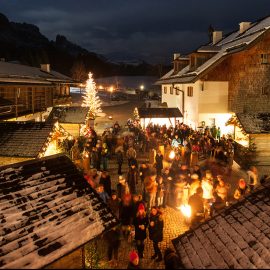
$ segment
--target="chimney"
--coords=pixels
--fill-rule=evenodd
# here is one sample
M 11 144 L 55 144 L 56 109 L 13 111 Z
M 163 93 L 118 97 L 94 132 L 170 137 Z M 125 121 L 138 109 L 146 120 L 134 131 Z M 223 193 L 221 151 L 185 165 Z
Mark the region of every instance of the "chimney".
M 251 23 L 252 22 L 242 22 L 240 23 L 239 24 L 239 33 L 241 34 L 247 30 L 249 27 L 250 29 Z
M 174 53 L 173 57 L 175 58 L 173 58 L 174 60 L 177 59 L 179 56 L 180 58 L 180 53 Z
M 213 45 L 214 45 L 219 42 L 222 38 L 222 31 L 213 31 L 212 37 Z
M 45 72 L 50 73 L 50 64 L 41 64 L 40 66 L 41 68 L 40 69 Z

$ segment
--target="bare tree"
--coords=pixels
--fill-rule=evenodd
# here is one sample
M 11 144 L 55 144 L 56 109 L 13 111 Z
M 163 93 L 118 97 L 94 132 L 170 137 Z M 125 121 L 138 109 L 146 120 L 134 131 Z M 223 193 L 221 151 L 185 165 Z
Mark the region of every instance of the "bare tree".
M 75 61 L 71 69 L 71 75 L 73 79 L 77 81 L 82 82 L 88 79 L 88 74 L 86 70 L 85 66 L 82 60 L 77 60 L 79 61 Z

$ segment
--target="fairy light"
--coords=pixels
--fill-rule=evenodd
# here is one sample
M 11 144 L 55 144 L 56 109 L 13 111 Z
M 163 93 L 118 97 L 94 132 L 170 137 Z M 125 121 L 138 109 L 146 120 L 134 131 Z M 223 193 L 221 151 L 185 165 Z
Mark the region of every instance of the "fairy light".
M 89 120 L 91 115 L 95 118 L 97 114 L 102 112 L 101 107 L 101 102 L 97 94 L 96 84 L 93 78 L 93 74 L 90 72 L 89 71 L 88 78 L 88 79 L 86 83 L 85 92 L 82 97 L 83 97 L 82 107 L 88 107 L 89 109 L 86 120 Z

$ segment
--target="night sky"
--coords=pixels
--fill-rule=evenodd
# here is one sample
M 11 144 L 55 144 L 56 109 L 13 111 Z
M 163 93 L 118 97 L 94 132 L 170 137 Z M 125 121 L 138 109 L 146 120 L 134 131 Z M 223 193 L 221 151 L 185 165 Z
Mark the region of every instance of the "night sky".
M 221 30 L 227 33 L 237 28 L 240 21 L 254 21 L 270 14 L 270 0 L 264 0 L 157 0 L 42 0 L 0 0 L 0 11 L 8 17 L 11 21 L 32 23 L 38 26 L 43 34 L 53 41 L 58 33 L 64 35 L 71 41 L 89 50 L 117 60 L 137 58 L 152 63 L 170 63 L 173 53 L 178 52 L 183 54 L 190 52 L 208 41 L 208 28 L 211 23 L 216 30 Z

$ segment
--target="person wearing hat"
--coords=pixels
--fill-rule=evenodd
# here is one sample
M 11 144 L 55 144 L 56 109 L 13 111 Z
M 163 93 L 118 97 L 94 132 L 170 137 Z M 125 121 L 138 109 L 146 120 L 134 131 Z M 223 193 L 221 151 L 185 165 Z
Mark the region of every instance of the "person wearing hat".
M 140 269 L 139 264 L 139 257 L 136 251 L 131 251 L 129 255 L 129 263 L 127 269 Z
M 238 186 L 235 191 L 234 194 L 234 199 L 238 200 L 247 194 L 249 191 L 248 187 L 244 179 L 240 179 L 238 185 Z
M 145 207 L 143 203 L 141 203 L 138 208 L 137 214 L 135 218 L 134 219 L 133 224 L 135 228 L 135 236 L 136 244 L 138 252 L 140 258 L 143 258 L 144 246 L 144 241 L 146 238 L 147 237 L 146 230 L 148 226 L 148 222 L 149 223 L 147 214 L 145 210 Z

